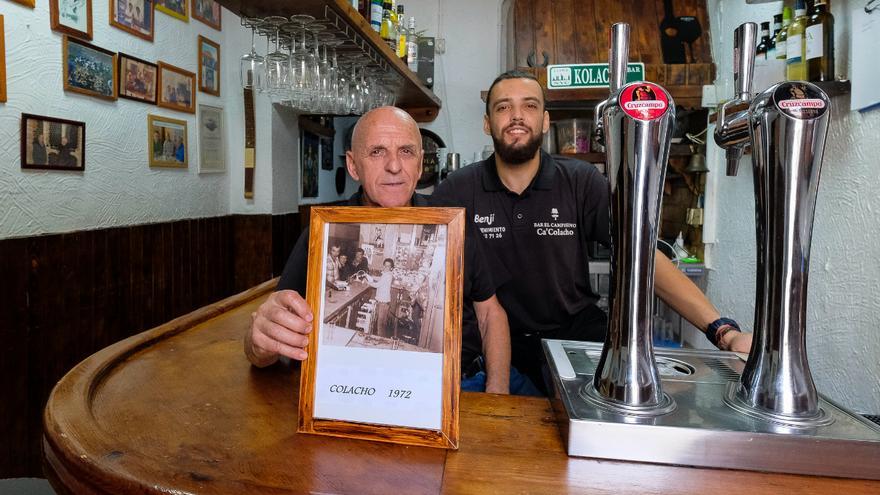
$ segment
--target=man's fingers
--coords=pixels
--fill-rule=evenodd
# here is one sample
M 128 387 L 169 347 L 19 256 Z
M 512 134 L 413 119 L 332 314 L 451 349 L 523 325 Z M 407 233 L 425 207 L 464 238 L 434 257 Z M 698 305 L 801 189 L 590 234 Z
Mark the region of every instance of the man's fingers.
M 286 327 L 268 320 L 262 320 L 258 322 L 256 335 L 254 337 L 254 344 L 268 350 L 274 350 L 272 347 L 276 342 L 290 346 L 302 348 L 307 346 L 309 340 L 307 336 L 300 333 L 297 333 Z
M 287 308 L 294 313 L 298 315 L 306 321 L 311 322 L 313 318 L 312 311 L 306 302 L 296 291 L 288 290 L 284 290 L 275 293 L 274 296 L 280 305 Z
M 265 309 L 262 315 L 266 320 L 286 328 L 294 332 L 302 334 L 308 334 L 311 330 L 312 323 L 304 319 L 302 316 L 298 315 L 283 307 L 276 305 Z

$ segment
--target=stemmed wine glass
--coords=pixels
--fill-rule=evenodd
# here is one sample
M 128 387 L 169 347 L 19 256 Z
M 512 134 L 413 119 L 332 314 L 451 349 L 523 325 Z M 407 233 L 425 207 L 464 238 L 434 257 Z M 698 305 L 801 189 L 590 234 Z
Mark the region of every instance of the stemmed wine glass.
M 302 108 L 306 107 L 313 93 L 317 88 L 317 62 L 309 50 L 306 42 L 307 26 L 315 21 L 313 16 L 302 14 L 290 16 L 290 21 L 294 26 L 298 26 L 301 34 L 301 40 L 300 49 L 295 49 L 290 63 L 292 77 L 290 83 L 291 96 L 295 106 Z
M 283 97 L 288 88 L 289 68 L 289 64 L 288 55 L 281 50 L 281 44 L 280 27 L 288 21 L 285 17 L 277 16 L 269 16 L 264 19 L 264 23 L 267 28 L 267 39 L 274 30 L 275 50 L 266 56 L 267 75 L 266 80 L 266 91 L 273 97 Z
M 241 23 L 243 26 L 251 29 L 252 33 L 252 44 L 251 51 L 241 57 L 240 64 L 240 79 L 242 87 L 246 89 L 253 89 L 262 90 L 264 81 L 265 65 L 265 58 L 258 54 L 255 48 L 255 37 L 257 29 L 262 25 L 262 20 L 257 18 L 241 17 Z

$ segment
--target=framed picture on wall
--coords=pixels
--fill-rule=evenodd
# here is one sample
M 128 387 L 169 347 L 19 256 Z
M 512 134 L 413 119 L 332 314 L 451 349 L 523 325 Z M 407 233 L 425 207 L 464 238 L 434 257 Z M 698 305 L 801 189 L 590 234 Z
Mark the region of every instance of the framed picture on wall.
M 93 38 L 92 31 L 92 0 L 49 0 L 51 29 L 60 32 L 89 40 Z
M 5 51 L 5 35 L 4 16 L 0 14 L 0 102 L 7 102 L 6 72 Z
M 315 315 L 308 341 L 309 352 L 301 371 L 298 432 L 302 432 L 453 449 L 458 448 L 458 412 L 460 377 L 462 260 L 465 216 L 463 208 L 404 208 L 314 207 L 311 212 L 306 300 Z M 339 261 L 343 255 L 352 256 L 358 248 L 366 253 L 367 268 L 341 279 Z M 357 311 L 345 311 L 356 300 Z
M 320 152 L 321 165 L 321 169 L 326 170 L 333 170 L 333 138 L 327 137 L 320 137 L 321 154 Z
M 85 163 L 85 123 L 81 122 L 50 117 L 27 114 L 21 114 L 21 169 L 38 169 L 83 171 Z
M 220 96 L 220 45 L 200 35 L 198 37 L 198 70 L 199 90 L 216 96 Z
M 144 102 L 156 105 L 157 99 L 158 65 L 124 54 L 119 52 L 118 57 L 120 86 L 118 97 Z
M 153 41 L 154 37 L 154 27 L 153 0 L 109 0 L 110 4 L 110 25 L 149 41 Z
M 319 168 L 319 150 L 320 144 L 319 137 L 314 133 L 307 131 L 302 131 L 301 138 L 301 154 L 300 158 L 301 168 L 302 198 L 314 198 L 318 197 L 319 187 L 318 188 Z
M 117 97 L 117 83 L 118 79 L 116 53 L 112 52 L 69 36 L 64 34 L 63 44 L 63 78 L 65 90 L 84 94 L 114 101 Z
M 196 86 L 195 81 L 196 77 L 195 74 L 174 66 L 160 61 L 158 64 L 159 71 L 158 84 L 158 106 L 195 114 L 195 90 Z
M 198 115 L 199 132 L 198 136 L 199 148 L 199 173 L 220 173 L 225 172 L 225 128 L 222 108 L 200 104 Z
M 221 30 L 221 7 L 215 0 L 191 0 L 191 14 L 192 18 L 206 24 L 214 29 Z
M 35 6 L 35 1 L 37 0 L 12 0 L 13 2 L 32 8 L 36 7 Z
M 150 167 L 186 168 L 188 164 L 187 121 L 152 115 L 148 115 L 149 163 Z
M 186 22 L 189 20 L 187 12 L 187 0 L 155 0 L 155 9 Z

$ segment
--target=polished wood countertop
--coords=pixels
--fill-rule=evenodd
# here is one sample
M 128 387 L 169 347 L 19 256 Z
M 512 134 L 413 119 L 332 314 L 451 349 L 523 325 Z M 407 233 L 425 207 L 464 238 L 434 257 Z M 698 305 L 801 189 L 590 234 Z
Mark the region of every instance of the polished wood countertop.
M 880 494 L 880 482 L 630 463 L 567 457 L 547 399 L 462 393 L 460 450 L 450 451 L 296 433 L 299 372 L 296 366 L 281 363 L 263 370 L 251 367 L 242 351 L 241 336 L 250 323 L 250 315 L 274 286 L 273 281 L 103 349 L 78 365 L 57 384 L 45 409 L 44 462 L 47 476 L 59 493 L 86 494 L 251 493 L 255 494 L 308 493 L 404 494 L 469 493 L 611 493 L 618 494 L 717 493 Z

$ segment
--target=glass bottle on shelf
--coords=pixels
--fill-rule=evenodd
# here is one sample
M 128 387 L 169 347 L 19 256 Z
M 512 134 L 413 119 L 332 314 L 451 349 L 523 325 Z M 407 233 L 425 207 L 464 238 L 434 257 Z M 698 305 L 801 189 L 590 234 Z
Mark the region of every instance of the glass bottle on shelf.
M 418 69 L 418 36 L 416 32 L 416 26 L 414 17 L 409 17 L 409 26 L 407 34 L 407 56 L 406 61 L 409 68 L 413 73 L 417 73 Z
M 783 7 L 782 20 L 782 26 L 774 41 L 776 46 L 776 59 L 785 61 L 787 57 L 787 31 L 791 21 L 792 13 L 790 7 Z
M 383 4 L 382 0 L 371 0 L 370 23 L 373 30 L 380 33 L 383 16 Z
M 774 17 L 773 26 L 773 30 L 770 35 L 770 39 L 768 48 L 767 53 L 767 59 L 770 60 L 776 59 L 777 52 L 777 48 L 776 39 L 778 35 L 781 30 L 782 22 L 782 14 L 775 14 Z
M 766 60 L 768 57 L 768 52 L 770 45 L 770 31 L 769 33 L 770 23 L 768 22 L 763 22 L 760 24 L 761 28 L 761 38 L 756 48 L 756 59 Z
M 798 80 L 802 81 L 807 79 L 807 67 L 805 53 L 805 32 L 807 21 L 805 2 L 804 0 L 797 0 L 794 19 L 788 29 L 787 36 L 787 40 L 786 79 L 790 81 Z
M 835 79 L 834 70 L 834 17 L 829 11 L 827 0 L 816 0 L 811 10 L 806 29 L 806 53 L 808 77 L 809 81 L 831 81 Z
M 397 34 L 397 56 L 403 60 L 406 61 L 407 41 L 407 30 L 405 26 L 404 7 L 402 3 L 397 6 L 397 20 L 396 24 Z

